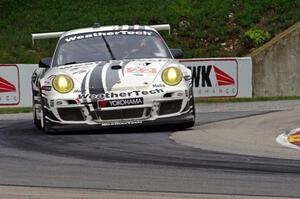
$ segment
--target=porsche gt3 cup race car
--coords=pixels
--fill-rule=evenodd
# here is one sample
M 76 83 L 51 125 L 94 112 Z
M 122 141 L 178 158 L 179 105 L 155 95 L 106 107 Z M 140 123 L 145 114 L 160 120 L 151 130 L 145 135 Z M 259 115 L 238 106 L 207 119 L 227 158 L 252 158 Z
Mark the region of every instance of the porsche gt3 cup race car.
M 45 58 L 40 61 L 39 68 L 32 74 L 33 109 L 34 122 L 37 128 L 47 131 L 64 130 L 72 130 L 114 127 L 152 125 L 162 125 L 175 124 L 181 127 L 190 127 L 194 125 L 195 119 L 195 114 L 192 87 L 191 71 L 174 59 L 182 56 L 182 51 L 178 49 L 169 49 L 157 30 L 170 30 L 170 25 L 164 25 L 142 26 L 138 25 L 130 26 L 101 26 L 97 25 L 93 27 L 73 30 L 65 32 L 42 33 L 32 34 L 33 41 L 37 39 L 59 38 L 54 54 L 52 58 Z

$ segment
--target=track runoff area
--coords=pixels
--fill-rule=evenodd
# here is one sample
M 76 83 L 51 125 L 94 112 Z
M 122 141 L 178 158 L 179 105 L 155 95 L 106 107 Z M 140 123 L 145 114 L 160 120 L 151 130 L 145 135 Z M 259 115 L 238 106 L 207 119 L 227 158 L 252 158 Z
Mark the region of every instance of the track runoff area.
M 298 149 L 284 146 L 276 142 L 276 138 L 282 134 L 286 135 L 290 144 L 296 144 L 300 114 L 300 100 L 291 101 L 197 104 L 197 123 L 195 127 L 182 131 L 176 131 L 165 129 L 132 129 L 108 131 L 100 133 L 83 131 L 78 133 L 46 134 L 39 131 L 33 127 L 31 114 L 12 114 L 0 116 L 0 156 L 2 160 L 0 164 L 0 194 L 6 198 L 15 198 L 26 196 L 33 198 L 56 196 L 62 198 L 71 198 L 77 196 L 91 198 L 191 198 L 244 198 L 281 197 L 300 197 L 300 191 L 294 186 L 300 182 L 300 155 Z

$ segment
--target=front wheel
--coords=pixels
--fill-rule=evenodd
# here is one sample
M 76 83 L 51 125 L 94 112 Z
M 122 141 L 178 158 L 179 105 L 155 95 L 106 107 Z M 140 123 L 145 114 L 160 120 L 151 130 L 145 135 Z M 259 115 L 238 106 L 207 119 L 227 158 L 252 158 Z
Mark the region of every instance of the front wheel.
M 35 96 L 33 96 L 33 114 L 34 125 L 35 125 L 37 129 L 42 130 L 44 129 L 44 114 L 42 102 L 42 98 L 40 96 L 39 102 L 40 100 L 40 104 L 36 103 L 36 100 L 39 101 L 36 99 L 34 99 Z
M 195 105 L 193 92 L 192 92 L 190 101 L 189 102 L 190 107 L 191 105 L 191 109 L 190 113 L 193 117 L 193 119 L 194 120 L 190 121 L 177 125 L 177 127 L 181 130 L 192 127 L 195 125 L 196 115 Z

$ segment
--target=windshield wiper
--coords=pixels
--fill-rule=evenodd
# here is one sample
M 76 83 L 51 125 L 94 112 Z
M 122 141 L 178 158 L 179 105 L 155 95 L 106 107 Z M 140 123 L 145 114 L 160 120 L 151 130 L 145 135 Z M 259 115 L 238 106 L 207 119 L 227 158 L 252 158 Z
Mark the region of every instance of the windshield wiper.
M 104 36 L 105 35 L 101 35 L 104 42 L 105 43 L 108 50 L 111 56 L 112 60 L 115 60 L 115 57 L 112 51 L 110 46 Z
M 76 64 L 78 62 L 68 62 L 66 63 L 62 65 L 65 65 Z

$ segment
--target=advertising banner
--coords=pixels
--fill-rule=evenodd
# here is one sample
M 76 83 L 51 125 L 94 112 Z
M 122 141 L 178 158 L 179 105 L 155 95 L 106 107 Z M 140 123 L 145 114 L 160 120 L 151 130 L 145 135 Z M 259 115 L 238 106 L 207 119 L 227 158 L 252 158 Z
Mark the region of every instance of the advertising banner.
M 9 106 L 18 105 L 20 102 L 20 85 L 19 74 L 19 70 L 17 65 L 12 65 L 6 64 L 8 65 L 0 65 L 0 106 Z
M 0 107 L 28 107 L 32 106 L 32 95 L 31 82 L 31 78 L 33 71 L 39 66 L 36 64 L 0 64 Z
M 194 59 L 184 59 L 178 60 L 184 65 L 191 69 L 192 73 L 193 85 L 194 96 L 201 98 L 229 98 L 248 97 L 252 97 L 252 65 L 251 58 L 226 58 Z

